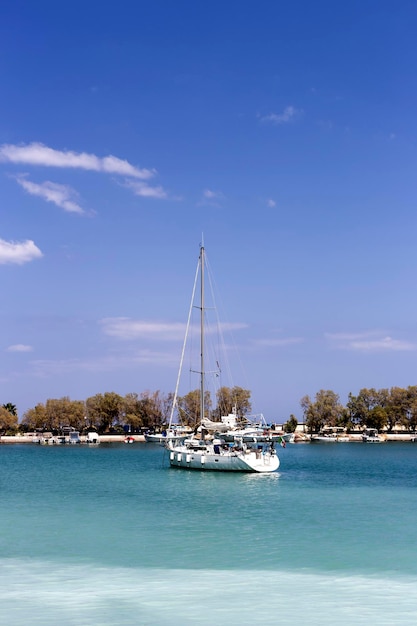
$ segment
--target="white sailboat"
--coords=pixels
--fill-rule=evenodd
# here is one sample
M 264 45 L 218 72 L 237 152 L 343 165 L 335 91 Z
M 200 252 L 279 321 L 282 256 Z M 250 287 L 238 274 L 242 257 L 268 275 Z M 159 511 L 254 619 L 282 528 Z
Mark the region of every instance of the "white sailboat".
M 193 292 L 193 301 L 196 288 L 197 280 L 200 279 L 200 302 L 197 307 L 200 311 L 200 429 L 200 437 L 194 436 L 182 441 L 168 441 L 166 445 L 169 452 L 169 459 L 171 467 L 183 469 L 206 471 L 228 471 L 265 473 L 277 470 L 279 466 L 279 459 L 276 453 L 274 441 L 251 446 L 240 440 L 228 443 L 221 439 L 221 435 L 217 438 L 209 438 L 204 427 L 214 423 L 210 419 L 207 423 L 205 400 L 206 396 L 205 389 L 205 294 L 204 290 L 205 266 L 205 248 L 201 244 L 199 260 Z M 179 372 L 172 411 L 175 409 L 180 374 Z M 181 358 L 180 373 L 184 354 L 186 337 L 184 342 L 183 353 Z M 194 306 L 192 300 L 187 328 L 188 332 L 191 310 Z M 223 422 L 218 422 L 219 428 Z

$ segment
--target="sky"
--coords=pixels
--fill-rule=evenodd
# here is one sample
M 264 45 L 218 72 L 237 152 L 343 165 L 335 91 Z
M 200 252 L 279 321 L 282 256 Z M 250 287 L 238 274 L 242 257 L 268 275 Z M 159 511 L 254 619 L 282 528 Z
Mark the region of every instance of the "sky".
M 174 391 L 194 275 L 202 237 L 245 372 L 245 380 L 235 383 L 251 390 L 253 408 L 271 421 L 286 421 L 291 413 L 301 420 L 300 398 L 326 388 L 338 393 L 343 404 L 363 387 L 387 388 L 417 384 L 417 190 L 417 45 L 417 7 L 413 0 L 356 0 L 346 3 L 323 0 L 239 0 L 202 2 L 198 0 L 46 1 L 3 0 L 0 9 L 0 352 L 0 403 L 15 403 L 20 417 L 38 403 L 65 396 L 77 401 L 110 390 L 120 394 Z

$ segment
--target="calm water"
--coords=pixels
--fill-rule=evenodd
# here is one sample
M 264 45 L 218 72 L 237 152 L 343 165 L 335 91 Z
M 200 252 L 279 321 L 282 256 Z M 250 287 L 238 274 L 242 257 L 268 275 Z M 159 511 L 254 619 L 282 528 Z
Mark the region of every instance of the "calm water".
M 363 624 L 396 625 L 417 623 L 417 445 L 404 443 L 368 444 L 299 444 L 280 449 L 281 467 L 277 475 L 255 475 L 188 472 L 169 468 L 163 449 L 149 444 L 106 444 L 94 449 L 86 446 L 47 447 L 27 445 L 0 445 L 0 623 L 15 625 L 131 625 L 238 624 L 345 625 Z

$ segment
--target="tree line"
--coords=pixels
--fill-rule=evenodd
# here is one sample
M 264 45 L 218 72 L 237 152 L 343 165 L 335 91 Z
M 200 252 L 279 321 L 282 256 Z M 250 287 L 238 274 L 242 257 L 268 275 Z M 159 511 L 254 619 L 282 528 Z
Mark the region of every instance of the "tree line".
M 391 432 L 396 426 L 408 431 L 415 431 L 417 426 L 417 386 L 410 386 L 406 388 L 394 387 L 388 389 L 362 388 L 356 396 L 349 392 L 348 400 L 345 406 L 340 403 L 339 396 L 331 390 L 321 390 L 316 393 L 314 401 L 307 395 L 302 398 L 300 402 L 304 417 L 304 422 L 309 432 L 314 433 L 318 432 L 326 426 L 343 426 L 347 431 L 355 429 L 375 428 L 379 430 L 385 429 Z
M 16 406 L 10 403 L 4 404 L 0 409 L 0 434 L 14 434 L 18 432 L 32 432 L 39 429 L 45 432 L 61 432 L 64 427 L 71 427 L 81 432 L 93 429 L 100 433 L 111 432 L 123 432 L 125 428 L 131 431 L 158 430 L 168 426 L 174 396 L 172 393 L 164 394 L 159 391 L 153 392 L 147 391 L 140 394 L 130 393 L 122 396 L 114 392 L 107 392 L 89 397 L 85 400 L 71 400 L 68 396 L 57 399 L 49 399 L 44 403 L 39 403 L 34 407 L 27 410 L 19 424 Z M 237 387 L 221 387 L 216 394 L 216 406 L 213 410 L 213 401 L 209 392 L 206 392 L 205 404 L 207 412 L 214 420 L 232 411 L 232 407 L 236 407 L 238 415 L 243 416 L 251 411 L 250 391 Z M 182 397 L 176 399 L 180 422 L 193 428 L 198 425 L 200 418 L 200 390 L 194 390 Z
M 69 426 L 81 432 L 92 429 L 100 433 L 120 431 L 126 426 L 132 431 L 153 429 L 158 430 L 168 425 L 173 399 L 173 393 L 164 394 L 159 391 L 153 392 L 146 391 L 140 394 L 130 393 L 122 396 L 114 392 L 93 395 L 84 401 L 72 400 L 68 397 L 47 400 L 26 411 L 19 424 L 17 409 L 13 403 L 7 403 L 0 406 L 0 434 L 11 434 L 39 430 L 55 432 Z M 347 430 L 371 428 L 391 430 L 397 426 L 409 431 L 417 430 L 417 386 L 410 386 L 406 388 L 394 387 L 387 389 L 362 388 L 357 395 L 349 394 L 346 405 L 341 404 L 338 394 L 330 390 L 319 390 L 313 400 L 306 394 L 300 401 L 304 422 L 309 433 L 315 433 L 327 426 L 341 426 Z M 213 409 L 213 400 L 207 391 L 205 404 L 208 416 L 215 420 L 231 412 L 235 406 L 238 417 L 243 417 L 251 411 L 251 391 L 236 386 L 232 388 L 222 387 L 216 393 L 216 405 Z M 200 419 L 200 390 L 196 389 L 177 399 L 179 422 L 195 429 Z M 294 431 L 299 421 L 291 414 L 283 429 Z

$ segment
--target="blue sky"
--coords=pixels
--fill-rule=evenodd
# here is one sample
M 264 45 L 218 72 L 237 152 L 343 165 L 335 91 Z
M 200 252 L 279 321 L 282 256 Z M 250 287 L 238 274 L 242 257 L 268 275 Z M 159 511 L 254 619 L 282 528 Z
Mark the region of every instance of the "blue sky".
M 16 403 L 20 414 L 37 403 L 67 395 L 76 400 L 105 392 L 174 391 L 181 345 L 202 232 L 207 252 L 244 367 L 246 380 L 234 382 L 251 389 L 254 409 L 274 421 L 286 420 L 291 412 L 301 419 L 300 397 L 328 388 L 339 394 L 342 402 L 363 387 L 407 386 L 417 384 L 417 252 L 416 248 L 417 94 L 417 9 L 414 1 L 365 0 L 339 3 L 322 0 L 213 2 L 155 0 L 151 2 L 28 2 L 4 0 L 0 9 L 0 273 L 2 288 L 0 336 L 0 402 Z

